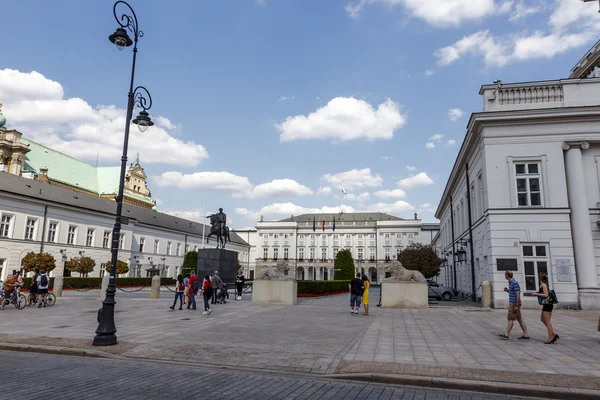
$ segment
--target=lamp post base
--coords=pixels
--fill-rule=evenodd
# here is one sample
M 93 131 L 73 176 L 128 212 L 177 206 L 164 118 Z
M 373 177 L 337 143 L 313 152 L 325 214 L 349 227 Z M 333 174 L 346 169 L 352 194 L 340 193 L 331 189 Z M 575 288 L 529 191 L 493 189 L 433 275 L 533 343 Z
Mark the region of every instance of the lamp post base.
M 114 285 L 109 285 L 106 298 L 103 302 L 103 306 L 98 311 L 98 315 L 97 320 L 99 325 L 96 331 L 96 335 L 93 340 L 93 345 L 100 346 L 116 345 L 117 343 L 116 328 L 114 320 L 114 311 L 115 305 L 114 294 L 115 290 Z

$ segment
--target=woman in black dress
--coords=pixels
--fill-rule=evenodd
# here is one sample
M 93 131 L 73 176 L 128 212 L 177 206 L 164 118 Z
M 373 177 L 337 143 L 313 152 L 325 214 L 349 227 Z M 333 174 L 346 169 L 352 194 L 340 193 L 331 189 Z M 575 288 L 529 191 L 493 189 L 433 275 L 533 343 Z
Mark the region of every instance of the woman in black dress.
M 545 304 L 550 297 L 549 294 L 549 289 L 548 278 L 545 273 L 540 273 L 539 277 L 540 287 L 538 292 L 532 294 L 538 297 L 540 302 L 543 306 L 541 316 L 541 322 L 547 327 L 548 335 L 548 340 L 543 343 L 547 344 L 553 344 L 559 339 L 559 335 L 555 333 L 551 320 L 552 313 L 553 309 L 553 304 Z

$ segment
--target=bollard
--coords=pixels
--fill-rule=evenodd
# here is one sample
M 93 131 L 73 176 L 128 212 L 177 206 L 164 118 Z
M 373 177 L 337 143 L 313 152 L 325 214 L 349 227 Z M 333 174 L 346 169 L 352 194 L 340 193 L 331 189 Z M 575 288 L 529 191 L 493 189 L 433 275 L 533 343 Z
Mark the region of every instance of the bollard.
M 108 274 L 105 274 L 102 279 L 100 297 L 100 299 L 103 299 L 105 296 L 109 281 L 110 278 Z
M 62 297 L 63 288 L 64 278 L 63 276 L 57 276 L 54 278 L 53 291 L 54 295 L 58 298 L 58 297 Z
M 160 276 L 153 276 L 152 278 L 151 289 L 151 293 L 150 298 L 153 299 L 159 299 L 160 297 L 160 288 L 161 280 Z
M 482 306 L 485 308 L 491 308 L 492 304 L 492 290 L 490 281 L 484 281 L 482 284 Z

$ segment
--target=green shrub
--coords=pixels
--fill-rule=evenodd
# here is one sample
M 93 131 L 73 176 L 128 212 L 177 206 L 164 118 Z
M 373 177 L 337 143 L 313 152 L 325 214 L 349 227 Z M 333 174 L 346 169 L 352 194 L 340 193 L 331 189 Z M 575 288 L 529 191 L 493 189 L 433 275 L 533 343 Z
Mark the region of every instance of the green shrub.
M 339 292 L 348 291 L 349 280 L 337 280 L 333 281 L 297 281 L 298 289 L 298 294 L 321 294 Z
M 335 277 L 342 280 L 350 280 L 354 277 L 356 272 L 354 262 L 350 250 L 345 249 L 338 252 L 334 262 L 335 273 Z
M 192 271 L 197 271 L 198 263 L 198 252 L 196 251 L 191 251 L 187 253 L 186 253 L 184 257 L 184 260 L 182 266 L 182 272 L 181 272 L 184 277 Z

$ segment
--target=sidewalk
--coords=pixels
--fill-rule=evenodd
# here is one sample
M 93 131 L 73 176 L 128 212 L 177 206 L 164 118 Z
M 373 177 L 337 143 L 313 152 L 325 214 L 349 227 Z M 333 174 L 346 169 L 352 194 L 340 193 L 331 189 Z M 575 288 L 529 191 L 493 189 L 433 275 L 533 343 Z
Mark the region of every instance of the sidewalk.
M 516 326 L 510 340 L 504 341 L 496 336 L 505 329 L 506 311 L 447 307 L 424 310 L 398 310 L 378 308 L 376 298 L 371 299 L 371 317 L 350 314 L 346 295 L 301 299 L 298 306 L 256 306 L 247 301 L 231 301 L 227 304 L 213 306 L 213 313 L 207 317 L 199 311 L 169 311 L 172 297 L 163 295 L 160 300 L 118 297 L 115 315 L 119 345 L 99 348 L 91 345 L 95 330 L 97 310 L 101 305 L 99 298 L 61 298 L 53 308 L 6 309 L 0 313 L 3 323 L 0 327 L 4 348 L 14 346 L 23 349 L 30 345 L 40 346 L 47 351 L 56 351 L 60 348 L 116 356 L 165 362 L 193 363 L 244 368 L 324 374 L 340 374 L 351 378 L 352 374 L 391 375 L 400 379 L 405 376 L 458 379 L 467 381 L 536 385 L 553 388 L 590 389 L 600 396 L 600 335 L 596 332 L 598 312 L 580 311 L 556 311 L 553 316 L 556 331 L 562 336 L 557 345 L 543 345 L 546 336 L 537 311 L 524 310 L 524 317 L 532 337 L 530 341 L 516 340 L 521 331 Z

